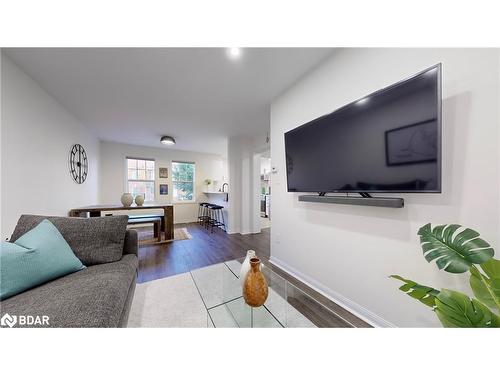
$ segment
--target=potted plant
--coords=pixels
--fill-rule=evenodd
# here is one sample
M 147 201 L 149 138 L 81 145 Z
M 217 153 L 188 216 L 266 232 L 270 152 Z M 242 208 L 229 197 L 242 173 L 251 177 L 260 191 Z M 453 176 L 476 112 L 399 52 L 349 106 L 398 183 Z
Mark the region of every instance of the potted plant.
M 209 189 L 209 187 L 212 183 L 212 180 L 210 179 L 206 179 L 205 178 L 204 183 L 206 186 L 206 191 L 210 190 Z
M 431 287 L 422 285 L 398 275 L 389 276 L 404 283 L 399 289 L 432 309 L 444 327 L 500 327 L 500 261 L 493 258 L 494 250 L 488 243 L 479 237 L 479 233 L 469 228 L 464 228 L 457 224 L 439 225 L 432 228 L 429 223 L 419 229 L 418 234 L 425 259 L 429 262 L 435 261 L 439 269 L 452 273 L 470 273 L 469 282 L 475 298 L 472 298 L 461 292 L 445 289 L 438 290 Z

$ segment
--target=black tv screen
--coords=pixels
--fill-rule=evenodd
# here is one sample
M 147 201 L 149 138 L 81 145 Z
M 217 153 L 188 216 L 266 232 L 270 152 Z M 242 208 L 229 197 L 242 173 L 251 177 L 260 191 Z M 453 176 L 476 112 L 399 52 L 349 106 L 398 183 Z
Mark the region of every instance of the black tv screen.
M 285 133 L 285 141 L 288 192 L 358 192 L 362 193 L 379 192 L 441 192 L 441 63 L 410 78 L 373 93 L 332 112 Z

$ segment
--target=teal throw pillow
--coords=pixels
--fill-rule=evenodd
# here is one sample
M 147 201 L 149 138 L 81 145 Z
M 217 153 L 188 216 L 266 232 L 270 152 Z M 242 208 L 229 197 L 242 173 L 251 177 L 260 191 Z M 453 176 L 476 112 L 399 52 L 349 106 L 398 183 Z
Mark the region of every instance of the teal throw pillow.
M 49 220 L 45 219 L 37 226 L 19 238 L 14 243 L 2 242 L 0 252 L 0 300 L 2 300 L 49 281 L 86 268 L 75 255 L 66 241 L 58 230 Z

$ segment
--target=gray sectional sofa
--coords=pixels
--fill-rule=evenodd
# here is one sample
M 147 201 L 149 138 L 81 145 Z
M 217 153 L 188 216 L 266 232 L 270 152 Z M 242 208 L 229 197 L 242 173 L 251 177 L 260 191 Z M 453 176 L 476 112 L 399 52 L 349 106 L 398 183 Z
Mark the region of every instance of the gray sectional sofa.
M 136 231 L 126 229 L 128 216 L 118 216 L 95 218 L 77 218 L 22 215 L 18 222 L 11 238 L 12 242 L 37 225 L 45 218 L 51 221 L 59 230 L 75 254 L 82 262 L 86 268 L 34 288 L 0 302 L 0 314 L 49 316 L 49 327 L 126 327 L 135 287 L 138 265 L 138 240 Z

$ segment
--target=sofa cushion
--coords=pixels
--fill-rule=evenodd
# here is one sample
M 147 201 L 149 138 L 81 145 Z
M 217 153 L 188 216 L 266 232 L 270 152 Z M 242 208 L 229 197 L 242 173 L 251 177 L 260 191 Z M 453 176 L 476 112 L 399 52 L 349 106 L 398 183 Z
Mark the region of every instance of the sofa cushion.
M 120 261 L 93 266 L 45 284 L 2 301 L 1 308 L 1 314 L 20 315 L 49 316 L 49 327 L 116 327 L 120 326 L 120 320 L 127 305 L 127 295 L 135 279 L 138 262 L 136 255 L 125 255 Z
M 116 216 L 93 218 L 82 218 L 60 217 L 29 215 L 22 215 L 18 221 L 13 233 L 10 241 L 14 242 L 25 233 L 32 229 L 44 219 L 51 221 L 60 232 L 75 254 L 82 262 L 85 266 L 117 261 L 122 258 L 128 216 Z
M 17 239 L 15 243 L 2 242 L 0 253 L 0 300 L 9 297 L 46 282 L 80 270 L 84 268 L 83 264 L 74 254 L 68 244 L 54 225 L 49 220 L 43 220 L 40 224 Z

